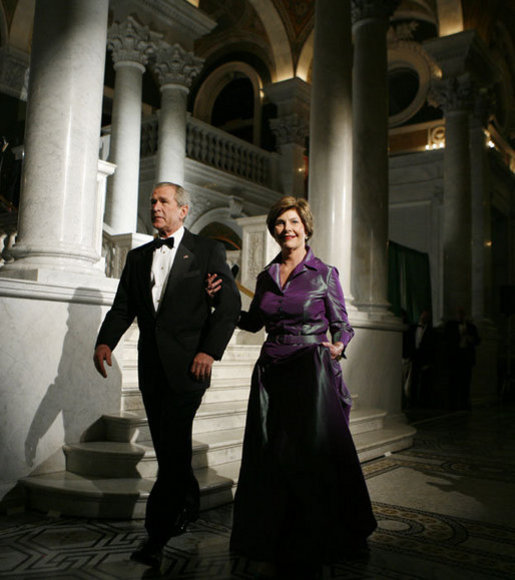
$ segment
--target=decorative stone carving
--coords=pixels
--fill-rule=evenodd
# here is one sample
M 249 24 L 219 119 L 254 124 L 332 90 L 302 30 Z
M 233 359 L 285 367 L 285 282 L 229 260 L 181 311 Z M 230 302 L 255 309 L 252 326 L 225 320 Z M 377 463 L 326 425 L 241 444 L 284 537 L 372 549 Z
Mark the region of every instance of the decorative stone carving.
M 24 89 L 28 80 L 29 55 L 9 47 L 4 47 L 0 49 L 0 87 L 2 91 L 12 96 L 26 100 L 26 90 L 23 98 Z
M 457 77 L 453 77 L 445 79 L 439 79 L 434 81 L 428 96 L 429 102 L 434 105 L 439 106 L 444 110 L 445 114 L 455 111 L 463 111 L 472 110 L 474 103 L 474 99 L 477 89 L 469 74 L 466 73 Z
M 202 194 L 196 193 L 191 194 L 191 202 L 186 222 L 187 225 L 196 223 L 197 219 L 215 206 L 215 201 L 211 199 L 207 196 Z
M 266 231 L 261 232 L 250 232 L 247 239 L 248 247 L 248 277 L 253 280 L 256 279 L 263 267 L 263 265 L 266 261 L 264 254 L 264 249 L 263 237 L 267 235 Z
M 277 140 L 277 144 L 278 146 L 295 143 L 304 147 L 306 137 L 309 133 L 309 125 L 308 121 L 295 113 L 276 119 L 270 119 L 270 126 Z
M 352 0 L 351 4 L 352 22 L 355 23 L 361 20 L 370 18 L 388 20 L 400 3 L 400 0 Z
M 178 44 L 170 45 L 163 43 L 162 44 L 156 55 L 156 62 L 154 67 L 161 85 L 172 84 L 177 84 L 182 85 L 189 89 L 193 80 L 200 72 L 202 68 L 204 60 L 196 56 L 191 52 L 185 50 Z
M 234 219 L 241 217 L 243 217 L 243 199 L 232 195 L 229 199 L 229 210 L 230 216 Z
M 400 22 L 392 23 L 389 29 L 388 28 L 387 39 L 388 43 L 399 41 L 414 41 L 414 32 L 420 27 L 420 23 L 414 20 L 407 22 Z
M 117 63 L 128 61 L 138 63 L 144 66 L 148 63 L 148 59 L 156 51 L 156 41 L 161 35 L 151 32 L 148 27 L 140 25 L 130 15 L 125 21 L 120 23 L 116 22 L 109 28 L 107 47 L 111 50 L 115 68 Z

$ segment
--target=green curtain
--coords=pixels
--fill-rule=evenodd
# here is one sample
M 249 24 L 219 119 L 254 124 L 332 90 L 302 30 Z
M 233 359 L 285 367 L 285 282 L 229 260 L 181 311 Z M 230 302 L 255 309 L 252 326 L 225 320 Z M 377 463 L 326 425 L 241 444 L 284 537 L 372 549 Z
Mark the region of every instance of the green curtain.
M 405 319 L 408 324 L 418 321 L 421 312 L 426 309 L 432 313 L 430 267 L 428 254 L 412 249 L 394 242 L 390 241 L 388 251 L 388 299 L 391 305 L 391 310 L 398 316 Z

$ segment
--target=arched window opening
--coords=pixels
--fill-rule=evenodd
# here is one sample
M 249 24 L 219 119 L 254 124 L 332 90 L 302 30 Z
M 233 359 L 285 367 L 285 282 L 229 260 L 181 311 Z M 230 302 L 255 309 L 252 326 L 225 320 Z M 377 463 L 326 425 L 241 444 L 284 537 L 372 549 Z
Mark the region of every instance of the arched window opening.
M 214 239 L 224 244 L 226 251 L 233 251 L 241 250 L 242 243 L 240 237 L 230 228 L 226 225 L 219 222 L 212 222 L 203 228 L 199 233 L 199 235 L 213 239 Z
M 233 79 L 221 90 L 214 103 L 211 118 L 211 124 L 239 138 L 252 143 L 254 142 L 254 88 L 250 79 L 245 76 L 241 76 Z

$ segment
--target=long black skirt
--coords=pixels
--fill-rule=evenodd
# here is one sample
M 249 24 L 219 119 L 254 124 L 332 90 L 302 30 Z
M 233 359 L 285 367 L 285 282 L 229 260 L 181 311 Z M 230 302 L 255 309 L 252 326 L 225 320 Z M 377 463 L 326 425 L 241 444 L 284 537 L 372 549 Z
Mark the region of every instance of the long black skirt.
M 361 545 L 377 526 L 361 468 L 347 423 L 348 407 L 339 385 L 341 370 L 338 363 L 332 360 L 327 349 L 319 344 L 302 348 L 279 360 L 274 360 L 262 355 L 254 368 L 248 408 L 241 468 L 235 502 L 231 549 L 254 560 L 277 561 L 289 559 L 314 563 L 334 562 L 348 555 L 353 546 Z

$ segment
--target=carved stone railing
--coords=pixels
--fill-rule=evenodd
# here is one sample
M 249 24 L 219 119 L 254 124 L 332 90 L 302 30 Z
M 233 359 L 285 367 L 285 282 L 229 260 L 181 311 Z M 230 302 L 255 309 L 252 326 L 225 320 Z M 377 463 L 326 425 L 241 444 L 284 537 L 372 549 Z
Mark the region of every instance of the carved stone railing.
M 231 174 L 261 185 L 274 188 L 277 180 L 277 171 L 278 155 L 264 150 L 188 115 L 186 137 L 186 154 L 189 158 Z M 141 156 L 146 157 L 156 154 L 158 143 L 158 122 L 157 115 L 143 119 L 141 137 Z
M 105 262 L 105 272 L 107 277 L 114 278 L 120 278 L 127 255 L 130 250 L 146 243 L 152 239 L 151 235 L 135 233 L 119 234 L 113 234 L 109 232 L 108 226 L 104 224 L 102 243 L 102 255 Z
M 14 261 L 14 258 L 10 255 L 10 250 L 13 246 L 16 240 L 17 233 L 18 215 L 17 211 L 0 215 L 0 268 L 6 263 Z

